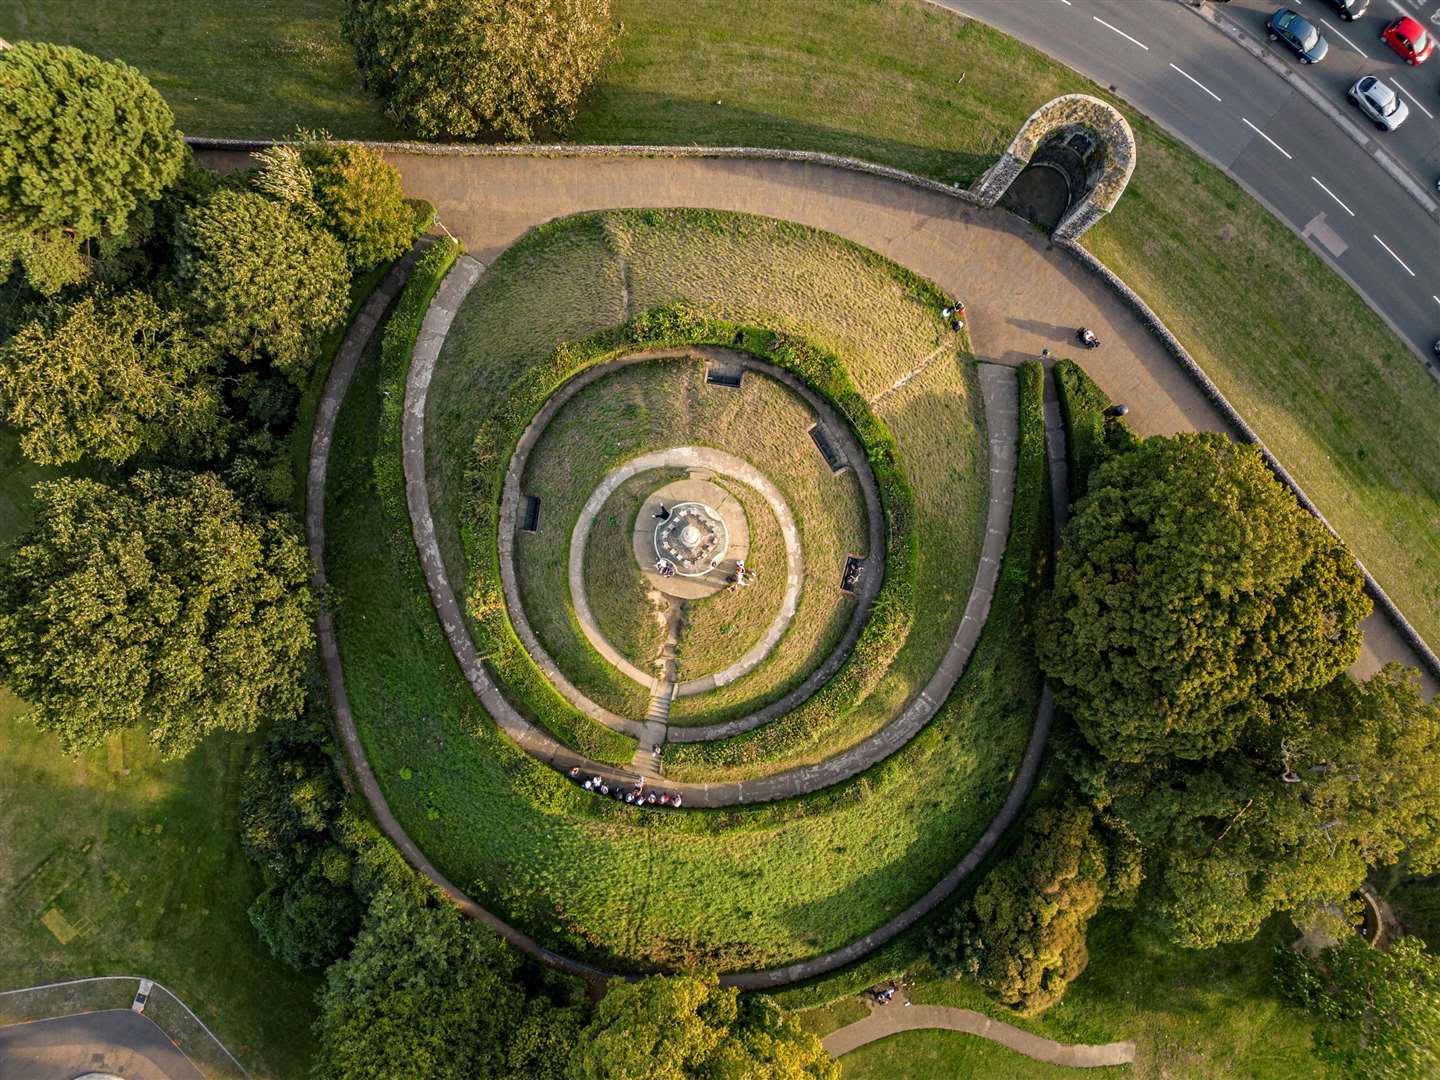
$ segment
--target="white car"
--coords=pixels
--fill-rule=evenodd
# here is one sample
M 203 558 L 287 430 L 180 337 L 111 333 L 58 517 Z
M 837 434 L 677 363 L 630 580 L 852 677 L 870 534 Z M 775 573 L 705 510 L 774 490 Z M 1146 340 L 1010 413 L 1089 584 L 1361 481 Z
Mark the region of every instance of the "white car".
M 1409 109 L 1396 90 L 1375 75 L 1364 75 L 1349 88 L 1348 95 L 1380 130 L 1392 131 L 1400 126 L 1409 115 Z

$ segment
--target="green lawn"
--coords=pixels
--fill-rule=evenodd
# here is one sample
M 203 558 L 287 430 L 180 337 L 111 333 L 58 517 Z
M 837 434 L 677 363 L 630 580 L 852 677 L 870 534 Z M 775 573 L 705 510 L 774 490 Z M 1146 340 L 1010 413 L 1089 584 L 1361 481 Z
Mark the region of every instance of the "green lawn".
M 658 360 L 622 368 L 585 388 L 558 411 L 529 457 L 523 488 L 543 501 L 539 530 L 516 536 L 516 568 L 529 619 L 546 649 L 577 686 L 607 708 L 635 717 L 643 716 L 649 692 L 602 661 L 575 624 L 567 583 L 568 549 L 581 506 L 608 472 L 641 453 L 681 445 L 701 444 L 733 454 L 760 468 L 780 490 L 801 528 L 806 579 L 792 628 L 762 667 L 716 691 L 677 700 L 675 722 L 706 722 L 751 711 L 795 685 L 832 650 L 849 621 L 854 602 L 838 590 L 838 574 L 845 552 L 865 552 L 866 518 L 858 486 L 851 473 L 831 474 L 807 433 L 815 414 L 799 396 L 775 380 L 751 374 L 738 391 L 706 385 L 703 365 L 695 360 Z M 777 523 L 763 499 L 753 494 L 751 512 L 759 546 L 748 561 L 765 579 L 757 587 L 688 605 L 679 649 L 682 680 L 723 668 L 759 638 L 777 614 L 787 565 Z M 627 631 L 636 622 L 654 629 L 653 606 L 643 598 L 626 600 L 624 618 L 617 603 L 626 595 L 591 582 L 589 592 L 597 622 L 648 653 L 630 660 L 648 671 L 662 636 Z M 590 562 L 608 542 L 631 581 L 641 581 L 629 534 L 639 503 L 620 514 L 613 528 L 602 514 L 586 550 Z M 650 481 L 638 493 L 647 494 L 659 485 Z M 487 343 L 485 364 L 498 349 Z M 475 396 L 477 417 L 484 401 Z
M 495 730 L 456 670 L 426 595 L 400 501 L 377 492 L 371 459 L 380 449 L 382 389 L 373 367 L 362 368 L 340 420 L 331 468 L 328 563 L 348 690 L 370 761 L 398 818 L 449 878 L 547 943 L 590 957 L 726 969 L 774 963 L 832 948 L 870 930 L 921 894 L 970 845 L 1002 801 L 1033 717 L 1039 682 L 1017 593 L 999 598 L 971 668 L 939 717 L 905 749 L 859 778 L 801 801 L 715 812 L 646 813 L 596 799 L 524 755 Z
M 1132 1039 L 1138 1046 L 1134 1067 L 1099 1072 L 1145 1078 L 1183 1077 L 1187 1080 L 1226 1080 L 1235 1076 L 1271 1080 L 1334 1075 L 1311 1054 L 1311 1022 L 1304 1011 L 1277 998 L 1271 980 L 1272 949 L 1292 941 L 1297 934 L 1284 918 L 1272 918 L 1255 941 L 1201 952 L 1170 946 L 1125 911 L 1104 912 L 1089 928 L 1090 965 L 1059 1005 L 1032 1021 L 1017 1018 L 987 999 L 979 989 L 964 982 L 937 980 L 922 963 L 915 968 L 914 1001 L 979 1010 L 1056 1041 L 1087 1044 Z M 901 1034 L 862 1048 L 841 1059 L 846 1079 L 903 1075 L 918 1080 L 946 1077 L 1053 1077 L 1062 1072 L 961 1033 L 929 1031 Z M 837 1026 L 831 1010 L 818 1010 L 809 1026 L 819 1031 Z

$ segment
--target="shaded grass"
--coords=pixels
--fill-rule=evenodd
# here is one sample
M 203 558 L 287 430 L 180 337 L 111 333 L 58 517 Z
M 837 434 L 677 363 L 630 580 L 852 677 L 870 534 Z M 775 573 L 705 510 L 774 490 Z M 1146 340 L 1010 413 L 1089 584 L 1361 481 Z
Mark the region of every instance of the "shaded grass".
M 859 488 L 852 474 L 833 475 L 806 434 L 816 418 L 799 396 L 776 381 L 751 373 L 738 392 L 706 385 L 702 365 L 692 360 L 658 360 L 622 368 L 585 388 L 556 414 L 528 459 L 524 491 L 542 496 L 542 528 L 516 537 L 516 567 L 530 620 L 546 649 L 580 689 L 605 706 L 643 716 L 649 693 L 599 659 L 575 622 L 565 579 L 570 539 L 582 505 L 609 470 L 641 453 L 678 445 L 701 444 L 732 453 L 762 470 L 780 488 L 801 528 L 808 577 L 790 632 L 760 668 L 715 692 L 677 700 L 676 722 L 705 722 L 748 711 L 780 695 L 823 659 L 843 633 L 854 601 L 838 592 L 837 551 L 864 550 L 866 524 Z M 764 587 L 757 587 L 760 603 L 751 602 L 754 642 L 773 618 L 784 586 L 783 545 L 771 561 L 767 578 L 774 603 L 764 604 Z M 638 579 L 628 531 L 623 540 L 623 554 Z M 721 658 L 706 669 L 717 670 L 730 661 Z M 722 603 L 720 611 L 738 610 L 741 605 Z M 689 630 L 680 640 L 683 657 Z M 655 651 L 639 664 L 646 668 Z
M 856 779 L 801 800 L 721 811 L 645 813 L 594 798 L 524 755 L 498 733 L 461 679 L 428 603 L 412 545 L 398 541 L 405 532 L 403 511 L 378 495 L 369 462 L 381 452 L 382 386 L 372 365 L 360 370 L 340 419 L 331 467 L 329 568 L 347 688 L 369 758 L 394 813 L 448 877 L 549 945 L 601 960 L 621 955 L 636 968 L 658 963 L 726 969 L 772 964 L 832 948 L 871 929 L 919 896 L 973 841 L 1003 799 L 1033 716 L 1040 683 L 1023 618 L 999 599 L 970 670 L 937 719 L 902 751 Z
M 163 762 L 146 746 L 143 734 L 131 732 L 112 738 L 107 748 L 68 759 L 53 737 L 35 730 L 14 698 L 0 694 L 0 919 L 0 990 L 107 973 L 154 977 L 182 998 L 256 1077 L 297 1077 L 308 1069 L 308 1032 L 319 975 L 296 973 L 273 960 L 252 929 L 245 911 L 262 886 L 258 869 L 244 855 L 237 836 L 240 783 L 251 737 L 212 736 L 182 762 Z M 54 909 L 81 934 L 64 946 L 39 920 Z

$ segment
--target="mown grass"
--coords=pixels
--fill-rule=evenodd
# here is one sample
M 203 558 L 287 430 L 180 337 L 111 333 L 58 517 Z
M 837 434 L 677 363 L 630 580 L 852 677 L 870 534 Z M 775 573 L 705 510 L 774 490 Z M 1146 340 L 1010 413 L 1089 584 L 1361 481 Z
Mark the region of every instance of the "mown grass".
M 800 525 L 807 578 L 791 630 L 761 668 L 715 692 L 678 699 L 675 722 L 705 722 L 749 711 L 784 693 L 825 657 L 843 633 L 854 603 L 837 588 L 843 552 L 865 552 L 866 517 L 858 486 L 852 474 L 832 475 L 807 434 L 816 417 L 802 398 L 773 379 L 751 374 L 738 391 L 707 385 L 701 362 L 676 359 L 637 364 L 616 371 L 582 390 L 557 413 L 529 457 L 523 489 L 542 498 L 542 521 L 536 533 L 517 536 L 516 565 L 528 616 L 546 649 L 579 688 L 610 709 L 642 717 L 649 694 L 596 656 L 575 622 L 566 580 L 570 539 L 584 502 L 609 470 L 641 453 L 681 445 L 704 445 L 736 455 L 760 469 L 780 489 Z M 699 618 L 698 630 L 707 646 L 719 645 L 707 608 L 732 625 L 744 616 L 737 639 L 719 653 L 701 653 L 708 672 L 725 666 L 763 633 L 778 609 L 785 578 L 785 556 L 774 524 L 775 537 L 768 564 L 749 562 L 765 575 L 765 582 L 738 595 L 687 606 L 687 619 Z M 627 530 L 622 555 L 639 578 Z M 681 658 L 692 654 L 688 627 L 680 642 Z M 658 648 L 636 664 L 647 669 Z M 591 607 L 600 601 L 597 588 L 590 587 Z M 643 620 L 650 604 L 636 611 Z
M 361 369 L 342 413 L 331 465 L 327 558 L 348 690 L 366 751 L 393 810 L 446 876 L 553 947 L 642 968 L 657 963 L 725 969 L 772 964 L 831 948 L 864 933 L 915 899 L 972 843 L 1003 799 L 1032 720 L 1040 684 L 1023 616 L 998 602 L 970 669 L 939 717 L 904 750 L 852 781 L 798 801 L 732 810 L 646 813 L 595 798 L 524 755 L 497 732 L 458 673 L 430 608 L 401 507 L 377 493 L 371 461 L 382 452 L 383 386 L 370 364 Z

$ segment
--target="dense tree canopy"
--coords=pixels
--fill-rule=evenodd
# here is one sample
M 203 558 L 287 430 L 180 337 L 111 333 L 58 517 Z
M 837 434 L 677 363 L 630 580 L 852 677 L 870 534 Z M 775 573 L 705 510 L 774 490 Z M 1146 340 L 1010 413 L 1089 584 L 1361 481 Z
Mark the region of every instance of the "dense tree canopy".
M 235 496 L 213 475 L 142 472 L 118 487 L 86 479 L 65 479 L 37 484 L 37 522 L 0 569 L 0 680 L 33 705 L 39 727 L 57 732 L 67 752 L 98 746 L 115 731 L 140 726 L 167 757 L 184 754 L 212 730 L 253 731 L 262 719 L 293 713 L 303 700 L 299 680 L 312 644 L 307 557 L 292 528 L 276 520 L 250 521 Z
M 136 206 L 155 199 L 179 174 L 189 154 L 166 102 L 138 71 L 122 62 L 107 62 L 73 47 L 22 41 L 0 51 L 0 230 L 27 233 L 65 231 L 77 241 L 123 231 Z
M 1247 730 L 1235 746 L 1204 762 L 1177 760 L 1143 765 L 1103 763 L 1078 778 L 1133 829 L 1145 849 L 1144 903 L 1166 924 L 1178 942 L 1195 948 L 1250 939 L 1268 916 L 1284 910 L 1303 923 L 1316 904 L 1343 904 L 1373 866 L 1396 862 L 1403 853 L 1414 871 L 1425 874 L 1440 865 L 1440 787 L 1433 778 L 1440 763 L 1440 706 L 1425 702 L 1411 671 L 1392 665 L 1362 684 L 1345 675 L 1318 691 L 1296 695 L 1271 711 L 1268 721 Z
M 1139 851 L 1125 829 L 1101 829 L 1095 811 L 1081 800 L 1041 808 L 1031 817 L 1019 849 L 986 876 L 968 909 L 932 932 L 931 955 L 943 971 L 965 973 L 1023 1015 L 1034 1015 L 1054 1005 L 1087 965 L 1086 928 L 1108 894 L 1117 902 L 1128 902 L 1139 880 Z
M 386 102 L 389 111 L 403 124 L 425 137 L 530 139 L 541 129 L 561 130 L 573 119 L 580 99 L 613 49 L 617 31 L 611 19 L 609 0 L 348 0 L 343 25 L 366 85 Z
M 0 348 L 0 408 L 6 421 L 20 430 L 21 448 L 31 460 L 45 464 L 65 464 L 90 456 L 115 464 L 171 444 L 193 448 L 204 436 L 214 437 L 220 424 L 221 404 L 214 347 L 190 334 L 180 313 L 162 308 L 149 294 L 132 290 L 116 295 L 102 290 L 70 303 L 52 302 Z
M 195 310 L 204 321 L 208 338 L 230 355 L 244 362 L 267 361 L 298 382 L 307 374 L 323 336 L 343 321 L 348 309 L 348 268 L 341 245 L 327 231 L 307 225 L 284 205 L 256 193 L 220 189 L 183 216 L 178 225 L 177 276 Z
M 580 1019 L 577 1007 L 553 1005 L 544 995 L 528 999 L 519 982 L 519 957 L 487 929 L 462 917 L 452 904 L 429 901 L 413 888 L 386 882 L 376 891 L 351 955 L 331 967 L 320 999 L 321 1013 L 316 1025 L 318 1050 L 312 1074 L 315 1080 L 390 1080 L 400 1074 L 436 1080 L 486 1080 L 524 1076 L 547 1080 L 567 1061 Z
M 1282 955 L 1276 974 L 1285 993 L 1310 1009 L 1318 1021 L 1314 1035 L 1316 1055 L 1339 1068 L 1343 1075 L 1371 1080 L 1409 1080 L 1440 1075 L 1440 958 L 1429 953 L 1419 938 L 1406 935 L 1385 951 L 1373 949 L 1355 936 L 1311 959 L 1294 954 Z
M 1040 658 L 1058 700 L 1101 753 L 1115 760 L 1136 762 L 1157 754 L 1200 759 L 1232 744 L 1246 724 L 1263 717 L 1271 700 L 1328 683 L 1359 656 L 1361 619 L 1370 611 L 1360 572 L 1344 548 L 1270 473 L 1257 449 L 1212 433 L 1149 439 L 1098 468 L 1065 533 L 1053 590 L 1037 628 Z
M 689 1080 L 694 1077 L 736 1078 L 765 1077 L 774 1080 L 836 1080 L 839 1066 L 826 1054 L 817 1039 L 784 1014 L 772 1000 L 757 995 L 741 1000 L 735 988 L 721 988 L 714 976 L 653 977 L 630 984 L 613 980 L 582 1037 L 569 1074 L 575 1080 Z

